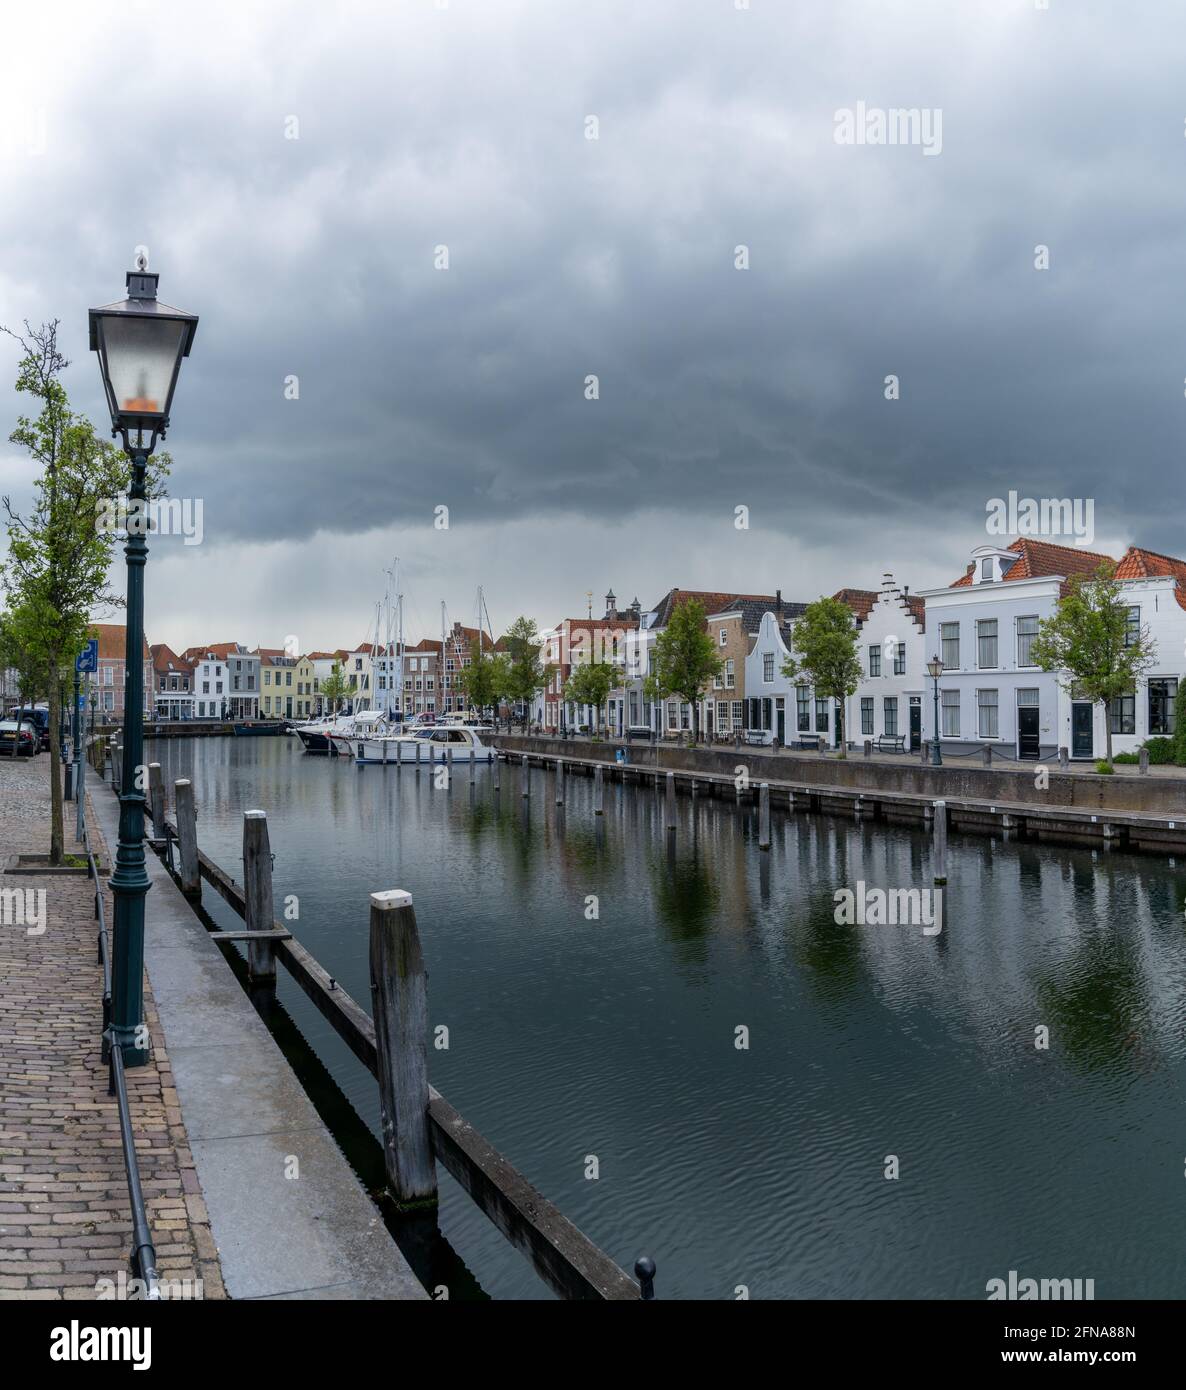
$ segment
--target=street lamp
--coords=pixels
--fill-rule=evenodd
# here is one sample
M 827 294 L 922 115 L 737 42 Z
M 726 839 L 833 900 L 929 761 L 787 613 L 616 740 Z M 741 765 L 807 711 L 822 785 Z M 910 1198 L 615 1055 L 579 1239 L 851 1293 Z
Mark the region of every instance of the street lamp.
M 129 516 L 125 548 L 127 572 L 125 694 L 118 848 L 110 884 L 114 898 L 112 990 L 112 1029 L 126 1066 L 140 1066 L 148 1061 L 147 1031 L 143 1019 L 144 898 L 150 886 L 144 858 L 143 717 L 144 570 L 147 554 L 144 518 L 147 459 L 165 433 L 182 358 L 189 355 L 199 319 L 157 300 L 157 274 L 148 272 L 147 256 L 137 253 L 135 270 L 126 273 L 126 299 L 89 310 L 90 349 L 97 353 L 113 427 L 132 463 Z
M 939 696 L 938 681 L 943 669 L 943 662 L 938 656 L 934 656 L 927 664 L 926 668 L 934 683 L 933 691 L 934 699 L 934 737 L 932 742 L 931 759 L 931 766 L 942 766 L 939 732 Z

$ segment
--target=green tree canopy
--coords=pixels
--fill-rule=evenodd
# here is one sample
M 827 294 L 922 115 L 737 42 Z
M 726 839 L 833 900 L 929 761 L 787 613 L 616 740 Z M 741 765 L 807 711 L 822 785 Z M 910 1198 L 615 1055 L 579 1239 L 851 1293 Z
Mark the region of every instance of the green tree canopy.
M 587 661 L 574 665 L 564 689 L 564 699 L 574 704 L 588 705 L 596 711 L 596 732 L 600 732 L 603 725 L 603 708 L 611 690 L 622 680 L 617 667 L 610 663 L 594 661 Z
M 699 700 L 710 683 L 721 671 L 723 664 L 706 626 L 707 616 L 703 605 L 696 599 L 688 599 L 674 607 L 667 624 L 658 634 L 651 655 L 651 671 L 643 685 L 648 698 L 659 702 L 674 694 L 692 707 L 692 742 L 699 740 Z
M 457 678 L 457 684 L 466 696 L 469 706 L 480 713 L 490 709 L 495 710 L 506 692 L 510 679 L 510 659 L 505 653 L 479 650 L 468 667 L 464 667 Z
M 554 666 L 543 664 L 540 659 L 543 644 L 535 620 L 521 616 L 512 623 L 505 636 L 503 643 L 508 661 L 506 686 L 503 693 L 509 701 L 522 703 L 525 710 L 524 723 L 530 718 L 530 705 L 536 694 L 546 686 L 555 671 Z
M 1105 706 L 1123 695 L 1134 693 L 1139 679 L 1154 662 L 1154 651 L 1148 626 L 1133 629 L 1129 620 L 1130 605 L 1123 597 L 1120 583 L 1114 579 L 1115 566 L 1105 561 L 1092 576 L 1073 576 L 1067 595 L 1061 599 L 1053 616 L 1040 622 L 1038 633 L 1031 645 L 1031 660 L 1044 670 L 1056 673 L 1061 687 Z M 1105 716 L 1108 762 L 1112 760 L 1112 721 Z
M 22 347 L 15 388 L 38 404 L 37 418 L 20 416 L 10 441 L 23 447 L 39 471 L 33 485 L 33 500 L 28 513 L 17 513 L 8 496 L 2 500 L 7 518 L 8 552 L 1 576 L 11 609 L 34 617 L 24 634 L 33 665 L 44 668 L 48 685 L 51 799 L 51 864 L 63 862 L 62 798 L 59 732 L 63 684 L 70 676 L 74 658 L 83 645 L 92 614 L 124 603 L 108 584 L 117 536 L 110 523 L 130 482 L 130 462 L 116 446 L 98 436 L 89 420 L 72 412 L 60 377 L 69 364 L 58 347 L 56 321 L 35 329 L 26 324 L 23 336 L 1 328 Z M 163 454 L 153 459 L 148 491 L 153 495 L 169 467 L 169 456 Z M 137 644 L 143 641 L 143 633 L 133 635 Z
M 846 757 L 846 733 L 844 721 L 844 703 L 858 688 L 862 673 L 857 651 L 857 631 L 853 614 L 847 604 L 830 597 L 822 597 L 809 605 L 793 625 L 793 652 L 783 664 L 782 671 L 789 679 L 806 681 L 813 687 L 817 698 L 832 698 L 837 704 L 837 734 L 841 757 Z
M 321 694 L 332 713 L 336 715 L 343 701 L 350 696 L 350 688 L 348 682 L 342 671 L 341 664 L 335 661 L 331 668 L 331 672 L 321 683 Z

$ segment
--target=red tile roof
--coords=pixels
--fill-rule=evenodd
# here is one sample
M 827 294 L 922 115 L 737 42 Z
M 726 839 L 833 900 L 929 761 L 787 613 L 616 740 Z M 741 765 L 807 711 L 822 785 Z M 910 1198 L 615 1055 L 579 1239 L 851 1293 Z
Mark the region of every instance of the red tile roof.
M 853 611 L 859 624 L 867 619 L 872 608 L 882 593 L 891 592 L 897 597 L 905 600 L 909 612 L 920 628 L 925 627 L 925 599 L 904 594 L 899 590 L 888 590 L 875 591 L 846 588 L 836 592 L 832 597 L 847 604 Z
M 1114 565 L 1114 561 L 1111 556 L 1025 537 L 1013 542 L 1006 548 L 1020 556 L 1003 576 L 1006 582 L 1020 579 L 1055 576 L 1094 575 L 1101 564 Z M 971 586 L 975 565 L 969 565 L 965 573 L 948 587 Z M 1061 591 L 1064 597 L 1068 591 L 1069 585 L 1063 584 Z
M 1167 556 L 1139 547 L 1130 547 L 1117 565 L 1116 579 L 1134 579 L 1156 577 L 1172 577 L 1176 580 L 1175 597 L 1179 605 L 1186 610 L 1186 561 Z
M 89 636 L 97 638 L 99 643 L 99 658 L 109 660 L 125 660 L 126 650 L 127 630 L 125 624 L 91 624 L 88 629 Z M 145 640 L 143 647 L 144 659 L 151 659 L 151 650 Z
M 166 644 L 153 644 L 150 648 L 155 671 L 162 673 L 192 674 L 192 664 L 177 654 Z

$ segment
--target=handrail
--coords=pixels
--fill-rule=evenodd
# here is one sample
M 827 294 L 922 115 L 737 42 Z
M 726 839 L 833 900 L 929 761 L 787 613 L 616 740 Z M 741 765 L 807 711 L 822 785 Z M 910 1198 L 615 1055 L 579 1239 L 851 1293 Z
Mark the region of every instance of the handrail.
M 107 927 L 101 881 L 86 822 L 84 802 L 83 809 L 83 843 L 88 863 L 88 872 L 94 884 L 95 916 L 98 923 L 98 958 L 103 970 L 102 1023 L 102 1054 L 109 1067 L 108 1094 L 116 1099 L 132 1222 L 133 1243 L 129 1261 L 132 1275 L 144 1283 L 146 1300 L 161 1299 L 156 1256 L 143 1195 L 134 1138 L 122 1051 L 115 1039 L 111 1021 L 111 945 Z

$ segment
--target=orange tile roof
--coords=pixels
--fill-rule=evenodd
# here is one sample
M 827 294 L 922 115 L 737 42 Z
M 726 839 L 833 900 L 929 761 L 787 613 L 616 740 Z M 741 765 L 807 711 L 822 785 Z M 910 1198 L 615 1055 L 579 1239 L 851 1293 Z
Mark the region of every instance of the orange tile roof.
M 883 590 L 875 591 L 846 588 L 836 592 L 832 597 L 847 604 L 853 611 L 859 624 L 867 619 L 872 608 L 883 592 L 891 592 L 900 598 L 904 598 L 910 615 L 920 627 L 925 627 L 925 599 L 905 594 L 899 590 L 887 591 Z
M 167 644 L 154 644 L 150 647 L 154 670 L 162 672 L 175 671 L 179 673 L 192 673 L 192 664 L 183 657 L 174 652 Z
M 88 630 L 89 636 L 97 638 L 99 643 L 99 658 L 109 660 L 121 660 L 125 658 L 126 652 L 127 629 L 125 624 L 90 624 Z M 148 643 L 144 640 L 143 652 L 145 659 L 151 659 L 151 652 Z
M 1175 597 L 1179 605 L 1186 610 L 1186 561 L 1167 556 L 1136 546 L 1128 549 L 1116 568 L 1116 579 L 1132 579 L 1156 577 L 1172 577 L 1176 580 Z
M 1003 577 L 1006 582 L 1020 579 L 1055 576 L 1094 575 L 1101 564 L 1115 565 L 1112 556 L 1025 537 L 1012 542 L 1007 549 L 1020 555 Z M 969 565 L 965 573 L 952 583 L 951 587 L 971 586 L 975 565 Z M 1061 589 L 1063 597 L 1069 590 L 1069 585 L 1064 584 Z

